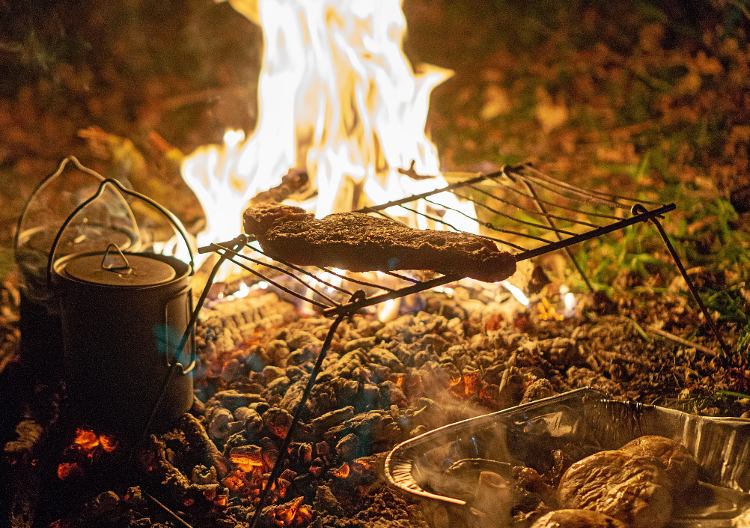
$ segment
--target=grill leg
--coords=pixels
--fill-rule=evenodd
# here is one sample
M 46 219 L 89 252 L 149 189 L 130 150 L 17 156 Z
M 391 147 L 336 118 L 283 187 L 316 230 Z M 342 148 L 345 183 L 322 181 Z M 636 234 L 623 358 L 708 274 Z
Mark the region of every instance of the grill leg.
M 656 217 L 651 220 L 658 232 L 687 286 L 692 297 L 699 307 L 716 340 L 718 343 L 722 353 L 722 360 L 727 361 L 730 356 L 730 350 L 724 341 L 720 331 L 702 300 L 696 288 L 688 274 L 682 262 L 680 257 L 659 220 Z M 633 213 L 640 214 L 647 210 L 642 204 L 638 204 L 633 207 Z
M 315 364 L 311 372 L 301 398 L 294 412 L 292 421 L 280 448 L 279 453 L 268 480 L 262 492 L 254 514 L 250 524 L 250 528 L 255 528 L 262 515 L 262 511 L 268 499 L 270 492 L 274 485 L 282 470 L 289 446 L 295 430 L 323 363 L 329 349 L 336 330 L 345 317 L 347 317 L 348 313 L 342 313 L 336 317 L 330 327 L 322 345 Z

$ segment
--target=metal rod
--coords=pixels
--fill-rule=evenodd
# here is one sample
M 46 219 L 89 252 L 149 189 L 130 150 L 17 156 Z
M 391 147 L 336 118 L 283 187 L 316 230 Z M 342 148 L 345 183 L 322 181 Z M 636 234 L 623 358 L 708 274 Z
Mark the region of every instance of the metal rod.
M 232 249 L 221 247 L 224 251 L 232 254 L 231 261 L 244 269 L 252 272 L 248 267 L 236 261 L 235 258 L 240 258 L 271 269 L 288 276 L 306 288 L 311 290 L 326 300 L 331 304 L 336 305 L 337 301 L 304 281 L 296 275 L 276 265 L 258 260 Z M 309 272 L 301 270 L 296 271 L 304 271 L 304 274 L 312 276 L 316 280 L 325 284 L 325 281 L 320 280 Z M 270 279 L 266 278 L 261 274 L 257 273 L 260 277 L 270 281 Z M 283 261 L 277 260 L 280 263 L 285 264 Z M 259 252 L 264 256 L 266 254 Z
M 178 514 L 171 509 L 148 492 L 145 492 L 145 494 L 149 500 L 150 500 L 160 508 L 166 513 L 175 521 L 184 528 L 193 528 L 193 526 L 186 521 Z
M 383 294 L 367 298 L 367 297 L 351 301 L 338 307 L 323 310 L 323 315 L 328 316 L 337 315 L 343 313 L 354 313 L 362 308 L 378 304 L 386 301 L 391 300 L 453 282 L 459 280 L 464 277 L 457 275 L 444 275 L 428 281 L 418 282 L 410 286 L 397 290 Z
M 399 206 L 406 210 L 407 210 L 416 214 L 424 217 L 435 222 L 441 223 L 456 232 L 462 231 L 451 224 L 442 219 L 417 210 L 411 207 L 404 205 L 400 204 Z M 473 221 L 478 223 L 477 220 L 472 218 Z
M 326 308 L 328 305 L 300 294 L 284 286 L 273 279 L 264 275 L 241 262 L 231 259 L 230 260 L 231 262 L 259 278 L 273 285 L 277 288 L 292 296 L 304 301 L 308 302 L 320 308 Z M 297 280 L 303 284 L 307 288 L 312 289 L 310 286 L 299 279 L 294 275 L 284 271 L 284 274 Z M 338 305 L 338 302 L 333 304 Z
M 308 380 L 300 400 L 296 408 L 288 430 L 283 440 L 276 460 L 268 480 L 262 492 L 254 514 L 250 524 L 250 528 L 255 528 L 262 514 L 263 509 L 268 499 L 270 492 L 281 472 L 291 440 L 316 380 L 333 339 L 336 330 L 345 317 L 354 312 L 352 311 L 346 312 L 342 311 L 331 324 Z M 354 293 L 353 298 L 364 296 L 364 292 L 360 291 Z
M 519 224 L 537 228 L 547 231 L 551 229 L 556 230 L 562 233 L 570 235 L 574 235 L 577 233 L 562 229 L 551 228 L 542 224 L 518 218 L 493 208 L 464 195 L 454 192 L 455 196 L 471 202 L 475 205 L 484 208 L 488 210 L 496 215 L 501 216 Z M 458 213 L 480 224 L 479 220 L 458 209 L 445 205 L 430 199 L 426 198 L 425 201 L 430 203 Z M 589 227 L 595 228 L 599 225 L 589 224 L 583 224 Z M 533 212 L 522 209 L 525 213 L 531 213 Z M 492 225 L 488 223 L 485 225 Z
M 683 278 L 688 288 L 691 295 L 703 314 L 706 321 L 721 349 L 724 360 L 728 360 L 730 353 L 729 348 L 724 341 L 722 335 L 701 298 L 686 270 L 679 255 L 673 245 L 662 225 L 656 217 L 649 218 L 656 228 L 676 266 Z M 633 208 L 633 212 L 646 210 L 644 206 L 640 204 L 636 204 Z
M 608 225 L 572 237 L 521 253 L 514 255 L 516 261 L 526 260 L 582 242 L 622 229 L 625 227 L 649 220 L 652 218 L 674 210 L 676 208 L 675 204 L 668 204 L 653 210 L 644 212 Z
M 454 188 L 480 182 L 490 178 L 495 178 L 503 174 L 502 170 L 496 172 L 479 174 L 475 177 L 453 183 L 443 187 L 422 193 L 411 195 L 406 197 L 381 204 L 367 207 L 358 210 L 357 212 L 375 212 L 414 201 L 450 190 Z
M 554 181 L 554 185 L 558 185 L 558 188 L 552 187 L 553 183 L 540 178 L 522 174 L 514 173 L 514 175 L 521 179 L 534 181 L 539 186 L 558 196 L 571 200 L 586 203 L 590 205 L 597 203 L 606 206 L 629 210 L 630 206 L 620 203 L 615 200 L 590 194 L 580 188 L 562 186 L 560 181 Z M 570 196 L 573 195 L 578 197 Z
M 318 268 L 327 273 L 331 274 L 340 278 L 346 281 L 376 289 L 380 289 L 386 291 L 394 291 L 393 289 L 383 285 L 378 285 L 356 278 L 347 275 L 342 273 L 337 272 L 327 267 L 319 266 Z
M 534 198 L 536 206 L 541 213 L 544 214 L 547 221 L 554 231 L 559 241 L 563 240 L 563 239 L 560 233 L 555 227 L 553 219 L 549 216 L 545 206 L 539 201 L 537 192 L 529 181 L 524 180 L 525 186 Z M 582 267 L 575 258 L 569 246 L 568 246 L 563 249 L 576 269 L 586 285 L 590 293 L 594 293 L 594 289 Z
M 509 219 L 522 224 L 547 230 L 549 227 L 535 222 L 529 221 L 510 215 L 463 194 L 453 191 L 453 194 L 457 197 L 471 202 L 480 207 L 486 209 L 495 214 Z M 510 201 L 491 194 L 492 193 L 486 193 L 491 197 L 496 200 L 516 208 L 525 213 L 539 215 L 542 213 L 530 211 Z M 549 213 L 546 216 L 554 217 L 561 220 L 566 221 L 587 227 L 594 228 L 599 227 L 598 225 L 583 221 L 570 218 L 557 216 Z M 561 232 L 573 235 L 576 233 L 560 229 Z
M 595 217 L 604 218 L 612 220 L 619 220 L 620 217 L 606 214 L 587 211 L 566 206 L 553 202 L 545 200 L 539 200 L 544 203 L 552 206 L 556 208 L 577 213 L 581 213 L 591 217 Z M 501 199 L 489 192 L 476 185 L 467 185 L 468 188 L 486 195 L 489 197 L 515 207 L 525 212 L 526 208 L 525 208 L 509 200 L 505 200 Z M 518 195 L 530 199 L 532 197 L 513 187 L 497 180 L 493 180 L 493 182 Z M 566 217 L 557 216 L 558 219 L 573 221 Z
M 592 195 L 597 195 L 608 198 L 614 198 L 625 201 L 633 202 L 634 204 L 641 203 L 652 205 L 662 205 L 658 202 L 642 199 L 638 199 L 616 194 L 612 194 L 592 189 L 580 189 Z M 552 177 L 536 168 L 531 163 L 525 164 L 524 168 L 536 173 L 539 177 L 551 183 L 557 183 L 570 188 L 576 188 L 575 186 L 569 183 Z

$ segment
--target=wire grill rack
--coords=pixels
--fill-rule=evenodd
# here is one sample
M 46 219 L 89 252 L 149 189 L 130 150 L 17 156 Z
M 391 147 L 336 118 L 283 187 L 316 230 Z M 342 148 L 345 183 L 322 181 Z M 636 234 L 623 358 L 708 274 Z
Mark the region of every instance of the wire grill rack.
M 572 246 L 642 222 L 650 222 L 655 226 L 726 357 L 728 350 L 660 222 L 664 214 L 674 210 L 677 206 L 584 189 L 550 177 L 529 164 L 505 167 L 495 172 L 467 175 L 443 187 L 361 209 L 360 212 L 400 220 L 411 216 L 419 225 L 460 232 L 459 221 L 477 229 L 482 236 L 495 242 L 512 253 L 517 263 L 555 251 L 564 250 L 588 287 L 593 291 L 590 281 L 570 250 Z M 337 329 L 343 319 L 364 308 L 454 282 L 462 278 L 457 275 L 426 274 L 403 271 L 385 271 L 388 281 L 372 273 L 351 273 L 327 267 L 303 267 L 268 256 L 251 236 L 241 235 L 230 241 L 213 243 L 200 249 L 200 253 L 215 253 L 220 256 L 213 267 L 192 315 L 189 327 L 177 349 L 182 350 L 219 268 L 229 260 L 262 281 L 320 310 L 324 315 L 334 318 L 311 372 L 274 466 L 258 502 L 250 527 L 257 526 L 270 492 L 281 472 L 288 448 Z M 174 366 L 166 376 L 142 437 L 147 435 L 151 422 L 176 371 Z M 402 173 L 416 180 L 426 179 L 411 169 Z M 473 205 L 474 213 L 459 204 L 454 198 Z
M 674 204 L 663 204 L 586 190 L 552 178 L 528 164 L 501 168 L 494 172 L 477 174 L 436 189 L 362 209 L 358 211 L 401 221 L 410 217 L 424 226 L 453 231 L 462 231 L 458 223 L 510 251 L 518 262 L 559 250 L 565 250 L 588 287 L 593 291 L 586 274 L 569 250 L 570 246 L 616 231 L 637 223 L 655 219 L 676 208 Z M 201 253 L 214 252 L 237 265 L 261 280 L 321 310 L 324 315 L 335 316 L 457 281 L 461 276 L 389 271 L 387 280 L 372 273 L 352 273 L 326 267 L 301 267 L 282 260 L 269 258 L 251 236 L 242 235 L 232 240 L 212 244 L 200 249 Z M 473 205 L 474 214 L 456 203 L 456 199 Z M 411 173 L 414 178 L 425 177 Z

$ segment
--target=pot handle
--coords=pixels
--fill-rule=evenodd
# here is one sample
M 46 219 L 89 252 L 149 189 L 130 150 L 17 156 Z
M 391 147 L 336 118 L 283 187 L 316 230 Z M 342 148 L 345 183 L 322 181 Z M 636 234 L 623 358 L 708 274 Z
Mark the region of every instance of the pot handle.
M 166 366 L 171 368 L 173 366 L 180 369 L 181 374 L 185 375 L 192 371 L 196 365 L 197 359 L 195 335 L 195 323 L 193 317 L 194 310 L 192 293 L 190 287 L 188 286 L 175 293 L 165 304 L 165 324 L 168 324 L 170 320 L 169 313 L 169 305 L 175 300 L 186 294 L 188 302 L 188 309 L 187 313 L 188 317 L 187 325 L 184 333 L 181 333 L 178 341 L 175 345 L 174 358 L 170 359 L 168 349 L 166 355 Z M 186 345 L 189 349 L 190 353 L 190 362 L 185 368 L 179 360 Z M 165 337 L 169 338 L 170 335 L 168 331 Z
M 21 232 L 22 223 L 27 211 L 39 192 L 51 181 L 61 175 L 68 165 L 72 163 L 78 170 L 100 181 L 104 181 L 106 179 L 97 172 L 85 166 L 74 156 L 67 156 L 60 162 L 55 171 L 44 178 L 36 186 L 25 203 L 21 213 L 18 218 L 13 242 L 15 254 L 18 255 L 19 251 L 19 236 Z
M 155 209 L 167 218 L 183 240 L 188 250 L 190 269 L 189 274 L 194 275 L 194 255 L 185 229 L 181 222 L 174 214 L 152 199 L 140 193 L 126 188 L 119 181 L 109 178 L 103 180 L 97 189 L 96 193 L 76 207 L 63 223 L 57 233 L 54 240 L 48 257 L 47 270 L 47 287 L 51 288 L 52 267 L 56 251 L 63 233 L 76 215 L 87 206 L 102 195 L 107 186 L 112 186 L 121 193 L 129 195 L 141 200 Z

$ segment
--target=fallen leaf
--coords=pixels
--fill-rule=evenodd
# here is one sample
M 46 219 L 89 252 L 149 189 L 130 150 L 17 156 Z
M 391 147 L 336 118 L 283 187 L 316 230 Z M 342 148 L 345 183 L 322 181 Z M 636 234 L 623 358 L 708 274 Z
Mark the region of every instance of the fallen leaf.
M 510 100 L 504 89 L 496 85 L 489 85 L 484 92 L 484 104 L 480 112 L 480 117 L 484 120 L 491 120 L 499 116 L 508 112 L 511 108 Z

